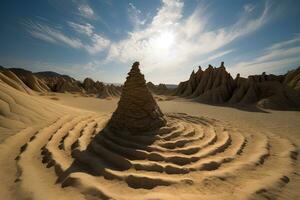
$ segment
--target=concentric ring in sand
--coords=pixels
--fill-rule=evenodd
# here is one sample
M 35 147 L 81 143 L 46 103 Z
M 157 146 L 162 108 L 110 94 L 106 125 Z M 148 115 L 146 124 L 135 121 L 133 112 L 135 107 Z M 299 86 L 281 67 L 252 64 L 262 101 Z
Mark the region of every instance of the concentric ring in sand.
M 26 143 L 20 146 L 20 151 L 16 158 L 19 170 L 16 179 L 19 185 L 18 192 L 29 196 L 34 199 L 42 199 L 43 189 L 48 191 L 48 186 L 59 195 L 74 195 L 83 198 L 93 196 L 102 199 L 128 199 L 129 194 L 131 199 L 197 199 L 201 198 L 212 199 L 225 198 L 249 199 L 258 195 L 267 197 L 278 191 L 287 184 L 294 171 L 294 163 L 297 155 L 295 146 L 288 140 L 271 134 L 243 131 L 224 123 L 210 119 L 193 117 L 179 113 L 166 115 L 167 125 L 154 132 L 132 134 L 127 132 L 116 132 L 104 127 L 111 116 L 64 116 L 43 129 L 37 130 L 28 130 Z M 33 173 L 37 177 L 31 177 Z M 55 184 L 55 189 L 51 186 Z M 34 189 L 39 187 L 39 191 Z

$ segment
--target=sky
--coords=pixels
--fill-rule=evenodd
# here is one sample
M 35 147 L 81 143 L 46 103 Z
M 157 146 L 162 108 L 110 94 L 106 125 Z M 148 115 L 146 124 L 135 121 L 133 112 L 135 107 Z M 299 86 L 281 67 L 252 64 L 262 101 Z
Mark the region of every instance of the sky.
M 282 74 L 300 65 L 300 0 L 294 0 L 156 0 L 28 0 L 24 1 L 10 0 L 1 0 L 0 5 L 0 65 L 7 67 L 16 67 L 34 71 L 53 71 L 71 76 L 82 81 L 86 77 L 109 83 L 123 83 L 131 66 L 134 61 L 139 61 L 141 70 L 145 75 L 146 80 L 158 83 L 176 84 L 187 79 L 192 71 L 201 66 L 203 70 L 210 64 L 218 68 L 223 60 L 227 71 L 231 73 L 233 77 L 238 73 L 245 77 L 252 74 L 260 74 L 264 72 L 278 74 Z

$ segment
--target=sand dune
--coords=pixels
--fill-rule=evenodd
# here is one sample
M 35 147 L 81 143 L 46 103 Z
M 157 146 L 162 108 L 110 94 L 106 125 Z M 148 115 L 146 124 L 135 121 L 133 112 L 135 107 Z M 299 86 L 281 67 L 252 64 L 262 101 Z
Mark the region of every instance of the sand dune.
M 144 98 L 149 94 L 142 76 L 137 75 L 141 78 L 128 78 L 128 81 L 141 81 L 143 84 L 125 83 L 126 87 L 112 121 L 111 112 L 104 112 L 98 104 L 92 105 L 86 105 L 92 99 L 81 97 L 75 98 L 69 95 L 69 104 L 75 107 L 62 105 L 61 100 L 55 101 L 48 100 L 45 96 L 31 95 L 19 88 L 26 88 L 16 81 L 12 83 L 11 79 L 4 78 L 0 80 L 1 120 L 1 136 L 4 140 L 0 145 L 0 199 L 146 199 L 296 199 L 300 196 L 296 189 L 299 185 L 299 166 L 297 146 L 290 140 L 285 137 L 258 129 L 246 129 L 240 125 L 205 117 L 193 116 L 182 113 L 162 113 L 152 97 Z M 142 106 L 146 103 L 135 104 L 139 102 L 149 102 L 148 107 L 136 114 L 133 106 Z M 93 106 L 97 113 L 77 108 L 81 106 Z M 145 94 L 137 98 L 132 90 L 136 91 L 137 86 Z M 175 103 L 163 102 L 174 107 L 174 111 L 182 103 Z M 127 116 L 131 123 L 118 123 Z M 155 112 L 150 116 L 145 114 L 154 108 Z M 155 122 L 155 129 L 148 128 L 150 123 Z M 149 122 L 140 127 L 141 120 Z M 287 125 L 284 129 L 287 133 L 290 129 Z M 139 120 L 133 121 L 137 115 Z M 71 98 L 79 101 L 74 103 Z M 101 103 L 105 100 L 96 99 Z M 220 117 L 226 115 L 219 113 Z M 63 94 L 60 98 L 66 98 Z

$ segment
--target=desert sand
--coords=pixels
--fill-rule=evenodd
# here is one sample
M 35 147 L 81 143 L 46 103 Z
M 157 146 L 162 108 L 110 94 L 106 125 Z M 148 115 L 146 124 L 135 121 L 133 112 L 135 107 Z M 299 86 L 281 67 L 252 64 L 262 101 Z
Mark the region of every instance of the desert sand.
M 300 144 L 300 111 L 277 111 L 258 108 L 254 106 L 232 107 L 214 106 L 195 102 L 180 98 L 166 98 L 162 96 L 160 101 L 156 101 L 144 87 L 145 83 L 138 70 L 138 77 L 127 78 L 128 91 L 121 96 L 121 100 L 116 97 L 101 99 L 74 93 L 38 93 L 28 88 L 17 79 L 3 75 L 0 84 L 1 133 L 0 156 L 0 199 L 151 199 L 300 199 L 300 166 L 298 158 L 298 148 Z M 139 103 L 149 103 L 149 106 L 137 114 Z M 142 95 L 131 93 L 137 87 L 141 87 Z M 151 119 L 146 114 L 151 110 L 155 110 Z M 152 130 L 150 124 L 154 124 L 155 129 Z M 141 81 L 137 86 L 134 81 Z M 109 121 L 113 115 L 115 120 Z M 131 123 L 124 123 L 129 119 Z

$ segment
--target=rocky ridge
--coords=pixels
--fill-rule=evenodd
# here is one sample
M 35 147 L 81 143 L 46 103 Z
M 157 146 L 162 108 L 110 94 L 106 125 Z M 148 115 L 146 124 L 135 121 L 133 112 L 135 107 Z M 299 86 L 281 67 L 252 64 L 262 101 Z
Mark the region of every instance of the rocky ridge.
M 33 90 L 39 92 L 45 92 L 50 91 L 50 89 L 45 82 L 38 78 L 30 71 L 22 69 L 16 68 L 10 68 L 9 70 L 13 73 L 26 85 Z
M 30 71 L 18 68 L 8 68 L 0 67 L 0 79 L 5 82 L 9 83 L 13 87 L 18 90 L 30 94 L 35 94 L 35 92 L 41 93 L 54 92 L 58 92 L 62 93 L 67 92 L 76 92 L 84 94 L 95 94 L 98 98 L 116 97 L 120 96 L 121 90 L 122 89 L 120 86 L 108 85 L 98 81 L 94 82 L 91 78 L 87 78 L 82 82 L 81 82 L 71 77 L 66 75 L 62 75 L 54 72 L 49 71 L 41 72 L 34 73 Z
M 169 91 L 173 91 L 169 89 L 169 87 L 168 89 L 166 85 L 161 83 L 162 84 L 156 85 L 151 82 L 148 82 L 147 85 L 148 89 L 153 93 L 159 95 L 165 95 L 169 93 L 171 92 Z
M 236 104 L 243 105 L 256 104 L 264 108 L 277 109 L 283 110 L 286 109 L 300 109 L 300 95 L 299 91 L 300 85 L 300 68 L 294 70 L 289 72 L 285 75 L 276 75 L 264 73 L 260 75 L 254 75 L 244 78 L 238 74 L 235 79 L 227 72 L 223 61 L 220 67 L 216 68 L 210 65 L 207 69 L 203 71 L 200 66 L 196 73 L 193 71 L 190 76 L 189 80 L 180 83 L 173 95 L 193 99 L 197 101 L 212 104 Z
M 288 72 L 285 77 L 284 81 L 284 85 L 285 84 L 289 86 L 298 91 L 300 91 L 300 67 L 298 67 L 298 68 Z
M 49 86 L 50 90 L 50 91 L 57 92 L 84 92 L 80 82 L 71 77 L 66 75 L 62 75 L 54 72 L 38 72 L 33 74 L 42 80 Z

